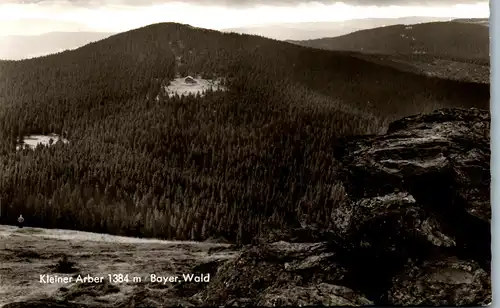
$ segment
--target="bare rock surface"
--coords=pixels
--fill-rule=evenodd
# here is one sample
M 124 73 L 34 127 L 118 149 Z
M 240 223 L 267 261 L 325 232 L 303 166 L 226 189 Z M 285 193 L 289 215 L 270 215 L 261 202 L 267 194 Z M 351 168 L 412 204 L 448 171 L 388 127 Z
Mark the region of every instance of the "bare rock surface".
M 412 297 L 410 290 L 403 287 L 397 292 L 397 286 L 387 279 L 396 275 L 407 262 L 424 262 L 415 270 L 425 272 L 428 264 L 421 260 L 439 260 L 453 255 L 463 263 L 482 267 L 483 279 L 489 280 L 491 252 L 490 216 L 491 212 L 489 187 L 490 183 L 490 117 L 487 111 L 476 109 L 442 109 L 432 113 L 408 117 L 392 123 L 385 135 L 354 138 L 340 142 L 336 148 L 336 155 L 343 165 L 343 181 L 351 202 L 351 229 L 345 241 L 352 244 L 350 254 L 350 273 L 355 281 L 361 281 L 363 275 L 370 277 L 358 286 L 371 296 L 382 297 L 379 303 L 393 305 L 431 305 L 435 304 L 460 305 L 466 302 L 471 305 L 479 305 L 487 302 L 492 293 L 488 284 L 480 284 L 474 280 L 460 284 L 448 284 L 445 289 L 450 292 L 460 292 L 471 287 L 469 302 L 459 296 L 442 299 L 432 292 L 443 292 L 436 286 L 422 289 Z M 443 262 L 433 261 L 435 268 L 450 266 L 451 261 Z M 381 293 L 387 288 L 392 288 L 393 295 L 387 297 Z M 408 294 L 404 300 L 394 294 Z
M 390 124 L 387 134 L 380 136 L 364 137 L 347 141 L 338 147 L 337 158 L 344 164 L 344 182 L 350 198 L 356 203 L 353 219 L 356 223 L 364 225 L 363 221 L 373 222 L 373 212 L 377 219 L 385 219 L 392 215 L 400 216 L 398 228 L 415 232 L 426 238 L 435 245 L 449 247 L 455 246 L 463 253 L 469 255 L 483 256 L 481 263 L 488 263 L 490 258 L 490 219 L 491 215 L 490 196 L 490 117 L 487 111 L 476 109 L 442 109 L 429 114 L 408 117 Z M 404 225 L 403 221 L 409 221 L 410 225 Z

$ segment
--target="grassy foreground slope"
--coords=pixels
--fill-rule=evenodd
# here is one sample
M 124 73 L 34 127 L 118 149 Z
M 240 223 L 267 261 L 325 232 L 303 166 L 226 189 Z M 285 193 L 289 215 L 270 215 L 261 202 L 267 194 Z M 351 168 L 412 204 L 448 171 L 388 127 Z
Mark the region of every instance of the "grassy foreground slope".
M 155 282 L 151 280 L 151 275 L 162 276 L 179 276 L 179 280 L 185 275 L 196 274 L 194 269 L 202 263 L 224 261 L 233 257 L 235 253 L 230 245 L 198 242 L 182 242 L 151 240 L 110 236 L 92 233 L 62 230 L 52 230 L 37 228 L 26 228 L 20 229 L 16 227 L 0 225 L 0 275 L 1 279 L 0 290 L 0 308 L 9 303 L 43 299 L 64 300 L 92 307 L 123 307 L 125 303 L 131 302 L 134 296 L 145 290 L 149 291 L 152 305 L 157 301 L 169 306 L 182 304 L 181 296 L 175 294 L 174 283 Z M 87 281 L 81 282 L 87 275 L 93 278 L 97 277 L 102 278 L 102 285 Z M 67 277 L 66 282 L 50 282 L 48 277 Z M 127 279 L 109 280 L 120 274 L 127 275 Z M 206 286 L 207 282 L 199 282 L 198 287 Z M 39 304 L 39 307 L 53 307 L 53 305 Z M 20 303 L 19 307 L 28 307 L 27 303 Z
M 384 131 L 389 120 L 442 107 L 489 107 L 489 85 L 427 77 L 368 60 L 351 53 L 313 49 L 255 36 L 228 34 L 171 23 L 162 23 L 118 34 L 75 50 L 29 60 L 0 62 L 0 197 L 2 201 L 2 220 L 10 223 L 22 212 L 28 224 L 47 227 L 72 228 L 117 234 L 200 240 L 212 236 L 221 236 L 240 242 L 247 242 L 268 227 L 298 224 L 297 216 L 304 216 L 318 224 L 328 225 L 338 203 L 342 201 L 344 193 L 336 178 L 337 163 L 332 154 L 336 138 L 357 134 L 369 134 Z M 228 92 L 208 92 L 205 96 L 166 97 L 160 88 L 177 75 L 189 75 L 225 78 Z M 63 133 L 70 142 L 31 150 L 15 151 L 16 144 L 23 135 Z

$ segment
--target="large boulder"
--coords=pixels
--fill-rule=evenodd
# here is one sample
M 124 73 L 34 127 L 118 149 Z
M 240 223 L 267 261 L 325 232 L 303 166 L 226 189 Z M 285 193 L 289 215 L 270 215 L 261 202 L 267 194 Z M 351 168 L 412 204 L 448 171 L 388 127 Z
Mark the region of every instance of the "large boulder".
M 405 225 L 404 228 L 409 228 L 430 240 L 434 244 L 447 247 L 457 245 L 465 251 L 475 250 L 489 260 L 491 206 L 490 205 L 490 144 L 489 140 L 490 118 L 488 111 L 476 109 L 442 109 L 429 114 L 408 117 L 392 123 L 385 135 L 355 138 L 338 144 L 336 148 L 336 156 L 343 164 L 344 184 L 355 209 L 351 218 L 358 227 L 391 215 L 398 215 L 406 219 L 413 215 L 413 223 L 429 222 L 423 227 Z
M 419 200 L 436 204 L 436 197 L 449 201 L 457 201 L 456 198 L 464 200 L 466 210 L 488 221 L 491 214 L 489 203 L 489 188 L 490 176 L 489 165 L 490 155 L 489 140 L 490 118 L 488 112 L 476 109 L 442 109 L 429 114 L 408 117 L 392 123 L 385 135 L 360 137 L 341 142 L 335 147 L 335 155 L 344 165 L 346 187 L 351 198 L 357 198 L 378 196 L 396 191 L 407 191 Z M 468 187 L 469 192 L 463 192 L 459 188 Z
M 348 248 L 345 260 L 352 280 L 362 282 L 361 288 L 370 296 L 378 296 L 392 284 L 392 276 L 397 274 L 408 260 L 423 260 L 441 255 L 453 255 L 465 260 L 474 260 L 488 274 L 491 259 L 490 242 L 490 222 L 491 210 L 489 196 L 490 177 L 489 112 L 476 109 L 441 109 L 430 114 L 408 117 L 392 123 L 385 135 L 356 137 L 339 142 L 336 147 L 336 158 L 344 165 L 340 173 L 350 201 L 341 207 L 344 212 L 349 213 L 350 227 L 344 239 Z M 418 301 L 409 301 L 405 304 L 418 305 Z M 432 288 L 424 290 L 432 293 Z

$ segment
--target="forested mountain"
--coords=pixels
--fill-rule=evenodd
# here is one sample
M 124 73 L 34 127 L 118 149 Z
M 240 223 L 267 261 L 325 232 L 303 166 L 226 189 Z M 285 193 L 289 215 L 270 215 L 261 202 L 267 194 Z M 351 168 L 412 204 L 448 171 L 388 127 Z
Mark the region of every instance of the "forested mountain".
M 332 50 L 361 51 L 368 53 L 391 54 L 397 55 L 428 54 L 435 56 L 455 58 L 489 60 L 489 27 L 470 21 L 458 20 L 450 22 L 432 22 L 409 25 L 402 24 L 357 31 L 343 36 L 300 41 L 294 41 L 294 43 L 310 47 Z
M 297 225 L 303 218 L 320 225 L 327 223 L 344 196 L 343 188 L 337 181 L 333 145 L 338 138 L 358 134 L 371 134 L 383 131 L 389 120 L 442 107 L 473 106 L 488 109 L 489 85 L 462 82 L 426 77 L 357 57 L 351 53 L 313 49 L 260 37 L 220 32 L 171 23 L 162 23 L 118 34 L 75 50 L 23 61 L 0 61 L 0 193 L 3 221 L 11 221 L 22 212 L 27 223 L 42 226 L 98 231 L 118 234 L 201 240 L 211 236 L 222 236 L 244 243 L 269 226 Z M 203 95 L 167 97 L 161 89 L 174 76 L 199 75 L 208 78 L 223 78 L 228 91 L 210 91 Z M 16 145 L 26 134 L 63 134 L 70 142 L 16 151 Z

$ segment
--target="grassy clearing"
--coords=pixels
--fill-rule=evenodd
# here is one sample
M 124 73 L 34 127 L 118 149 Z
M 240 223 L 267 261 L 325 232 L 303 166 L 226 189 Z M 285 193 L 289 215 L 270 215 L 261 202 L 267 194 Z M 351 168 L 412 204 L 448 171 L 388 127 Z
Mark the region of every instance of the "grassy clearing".
M 59 230 L 46 230 L 46 237 L 20 233 L 16 237 L 9 236 L 17 231 L 12 227 L 0 226 L 3 232 L 0 236 L 0 241 L 5 245 L 5 249 L 0 250 L 0 307 L 7 303 L 32 299 L 41 299 L 52 298 L 96 305 L 114 307 L 115 304 L 129 301 L 132 296 L 145 288 L 157 290 L 152 294 L 160 300 L 172 290 L 171 284 L 159 289 L 157 284 L 152 284 L 147 280 L 152 273 L 163 276 L 188 273 L 199 264 L 213 260 L 225 260 L 234 256 L 233 250 L 208 253 L 219 247 L 227 247 L 216 243 L 202 243 L 194 244 L 179 242 L 143 242 L 123 243 L 99 240 L 98 236 L 94 241 L 82 240 L 83 237 L 89 239 L 88 235 L 71 239 L 58 239 L 56 235 L 64 233 Z M 118 273 L 127 274 L 131 277 L 140 277 L 144 280 L 140 283 L 111 284 L 106 280 L 101 284 L 79 283 L 56 283 L 50 284 L 40 283 L 40 275 L 47 274 L 62 277 L 73 277 L 90 275 L 106 277 Z

